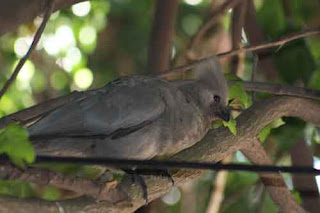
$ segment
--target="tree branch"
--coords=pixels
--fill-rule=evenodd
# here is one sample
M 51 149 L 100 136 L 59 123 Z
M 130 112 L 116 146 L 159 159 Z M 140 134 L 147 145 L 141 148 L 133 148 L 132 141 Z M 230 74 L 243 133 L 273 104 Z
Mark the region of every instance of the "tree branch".
M 256 12 L 255 6 L 253 0 L 247 0 L 247 11 L 244 29 L 248 38 L 250 44 L 253 45 L 259 44 L 267 39 L 267 37 L 259 25 L 257 21 Z M 274 63 L 270 55 L 267 55 L 267 51 L 266 50 L 262 50 L 256 52 L 260 60 L 259 63 L 258 70 L 260 70 L 268 80 L 273 80 L 278 76 L 276 68 Z
M 180 161 L 187 159 L 190 161 L 198 161 L 217 162 L 229 155 L 234 153 L 238 150 L 248 149 L 257 150 L 252 145 L 261 129 L 273 120 L 283 116 L 291 116 L 298 117 L 306 121 L 320 126 L 320 105 L 316 102 L 301 98 L 285 97 L 274 97 L 258 102 L 238 116 L 237 121 L 237 136 L 232 135 L 226 128 L 221 128 L 210 131 L 203 140 L 199 142 L 194 146 L 179 153 L 170 159 Z M 85 209 L 89 212 L 94 212 L 98 210 L 121 212 L 131 212 L 145 203 L 140 188 L 135 185 L 129 185 L 125 182 L 121 182 L 119 186 L 130 195 L 132 206 L 119 206 L 104 202 L 95 203 L 87 200 L 83 206 L 77 208 L 78 211 Z M 150 201 L 162 195 L 170 190 L 171 186 L 171 182 L 167 179 L 154 176 L 144 176 L 148 189 Z M 177 185 L 178 185 L 190 179 L 200 176 L 203 172 L 194 170 L 182 170 L 176 171 L 172 170 L 171 173 Z M 276 196 L 292 196 L 289 193 L 283 194 L 284 187 L 274 187 Z M 280 210 L 287 209 L 289 204 L 291 205 L 292 210 L 296 210 L 300 208 L 291 201 L 288 205 L 281 203 Z M 66 208 L 71 204 L 65 201 L 59 203 Z M 278 197 L 276 203 L 290 198 L 280 198 Z M 259 164 L 263 162 L 258 159 L 254 162 Z
M 287 188 L 285 182 L 283 178 L 280 174 L 274 173 L 259 173 L 260 177 L 275 204 L 281 208 L 281 212 L 301 212 L 301 207 L 297 205 L 290 192 Z M 242 153 L 254 164 L 263 165 L 273 165 L 272 161 L 269 157 L 264 148 L 262 147 L 261 142 L 256 139 L 252 141 L 252 146 L 248 149 L 241 149 Z
M 300 195 L 302 202 L 302 206 L 308 211 L 312 213 L 318 212 L 320 207 L 320 199 L 316 181 L 314 176 L 311 175 L 293 174 L 292 179 L 293 179 L 294 189 L 298 191 Z M 311 153 L 307 144 L 304 139 L 299 139 L 290 151 L 292 164 L 296 166 L 313 166 L 313 157 Z
M 257 67 L 259 60 L 258 56 L 255 54 L 254 53 L 254 58 L 252 67 L 251 76 L 251 82 L 256 82 L 256 77 Z M 252 101 L 254 102 L 256 98 L 255 92 L 253 90 L 252 92 Z
M 242 31 L 244 24 L 246 12 L 247 4 L 247 0 L 244 0 L 239 4 L 235 6 L 233 11 L 232 18 L 232 49 L 238 49 L 242 47 L 241 41 L 242 37 Z M 231 64 L 231 73 L 233 74 L 237 74 L 237 72 L 241 66 L 244 62 L 240 60 L 240 54 L 236 56 L 232 57 Z
M 237 55 L 240 53 L 249 52 L 253 52 L 258 50 L 265 49 L 278 46 L 281 46 L 288 42 L 298 39 L 318 34 L 320 33 L 320 29 L 318 27 L 317 29 L 307 30 L 302 32 L 296 33 L 283 37 L 276 41 L 263 43 L 240 48 L 215 55 L 196 60 L 193 63 L 176 67 L 163 73 L 158 76 L 162 77 L 166 77 L 172 74 L 177 73 L 183 72 L 191 69 L 198 64 L 203 63 L 203 62 L 208 60 L 212 60 L 213 57 L 225 58 Z
M 112 182 L 106 182 L 98 180 L 89 180 L 81 178 L 64 175 L 55 172 L 40 168 L 30 168 L 23 170 L 17 168 L 9 164 L 3 163 L 5 164 L 0 164 L 0 177 L 4 177 L 8 180 L 19 180 L 27 182 L 43 185 L 53 185 L 62 189 L 68 190 L 72 191 L 81 195 L 85 194 L 94 198 L 98 200 L 122 200 L 126 199 L 126 194 L 120 189 L 115 187 L 115 184 Z
M 48 4 L 46 7 L 46 10 L 44 14 L 43 20 L 41 24 L 36 32 L 33 40 L 26 54 L 21 58 L 19 62 L 16 66 L 12 74 L 0 92 L 0 100 L 2 96 L 3 96 L 10 86 L 14 81 L 19 73 L 21 69 L 29 57 L 30 55 L 37 45 L 48 21 L 52 12 L 54 6 L 55 0 L 47 0 Z
M 220 6 L 216 9 L 211 12 L 212 15 L 211 15 L 206 23 L 202 26 L 201 27 L 197 33 L 193 38 L 191 42 L 189 50 L 191 51 L 196 47 L 199 42 L 203 37 L 208 30 L 212 28 L 212 27 L 216 22 L 219 17 L 224 13 L 231 8 L 235 7 L 238 3 L 239 5 L 240 0 L 228 0 L 225 2 Z
M 156 3 L 155 12 L 152 29 L 150 37 L 148 55 L 148 71 L 151 73 L 160 73 L 169 68 L 170 56 L 171 58 L 172 42 L 174 33 L 174 29 L 176 12 L 178 8 L 179 0 L 157 0 Z

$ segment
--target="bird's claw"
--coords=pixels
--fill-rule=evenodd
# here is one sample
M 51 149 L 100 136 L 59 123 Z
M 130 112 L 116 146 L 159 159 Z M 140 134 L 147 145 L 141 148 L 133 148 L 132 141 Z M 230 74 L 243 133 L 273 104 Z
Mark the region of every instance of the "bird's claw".
M 171 175 L 167 170 L 151 170 L 137 169 L 135 170 L 125 170 L 125 171 L 129 176 L 130 174 L 131 180 L 132 182 L 138 184 L 141 188 L 143 193 L 143 197 L 146 202 L 147 205 L 148 203 L 148 195 L 147 186 L 142 176 L 140 175 L 147 175 L 160 176 L 165 178 L 171 181 L 173 187 L 175 185 L 174 180 Z

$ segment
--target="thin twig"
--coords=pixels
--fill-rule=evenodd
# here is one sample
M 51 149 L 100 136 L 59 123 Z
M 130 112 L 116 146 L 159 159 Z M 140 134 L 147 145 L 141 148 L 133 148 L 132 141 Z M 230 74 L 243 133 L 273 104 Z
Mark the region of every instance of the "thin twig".
M 193 38 L 190 45 L 190 50 L 193 50 L 194 48 L 202 38 L 208 30 L 212 28 L 212 27 L 216 22 L 217 18 L 231 8 L 232 8 L 237 5 L 240 1 L 241 0 L 229 0 L 225 2 L 224 2 L 221 6 L 211 12 L 212 15 L 208 20 L 200 29 L 198 32 Z
M 294 188 L 299 194 L 302 202 L 301 203 L 306 210 L 310 212 L 318 212 L 320 207 L 320 199 L 319 192 L 315 178 L 315 177 L 307 175 L 292 175 L 292 179 Z M 312 152 L 309 148 L 307 143 L 303 137 L 298 140 L 290 151 L 292 166 L 313 166 L 314 164 Z
M 244 0 L 239 4 L 235 6 L 233 11 L 232 18 L 232 49 L 239 49 L 243 46 L 241 42 L 242 38 L 242 30 L 244 26 L 246 13 L 247 4 L 247 0 Z M 231 73 L 236 75 L 237 73 L 239 76 L 240 72 L 244 69 L 244 54 L 238 55 L 233 57 L 231 61 Z
M 276 204 L 282 208 L 282 212 L 304 212 L 300 206 L 296 203 L 294 199 L 292 199 L 290 191 L 287 189 L 286 184 L 282 176 L 278 173 L 259 173 L 260 178 L 262 182 L 263 182 L 271 197 Z M 252 140 L 250 148 L 240 149 L 240 150 L 244 155 L 247 158 L 254 164 L 259 165 L 263 164 L 264 165 L 273 165 L 272 161 L 259 141 L 257 140 Z M 279 197 L 279 193 L 283 195 Z
M 307 37 L 313 35 L 319 34 L 320 33 L 320 29 L 316 27 L 316 29 L 309 30 L 297 33 L 292 34 L 284 37 L 276 41 L 259 44 L 240 48 L 240 49 L 233 50 L 207 57 L 197 60 L 190 64 L 179 66 L 170 70 L 159 75 L 161 77 L 166 77 L 174 73 L 179 73 L 188 70 L 192 68 L 198 64 L 202 63 L 205 61 L 210 60 L 214 57 L 225 58 L 237 55 L 237 54 L 245 52 L 251 52 L 263 49 L 265 49 L 278 46 L 283 45 L 288 42 L 301 38 Z
M 33 40 L 26 54 L 22 57 L 17 65 L 14 70 L 14 71 L 0 92 L 0 99 L 6 92 L 11 85 L 15 80 L 21 69 L 29 57 L 30 55 L 37 45 L 39 41 L 47 23 L 49 19 L 51 14 L 54 7 L 55 0 L 48 0 L 48 4 L 46 10 L 44 14 L 43 20 L 41 24 L 36 32 Z
M 150 37 L 148 53 L 148 60 L 147 65 L 149 73 L 156 73 L 154 74 L 160 73 L 169 68 L 169 64 L 171 56 L 172 44 L 174 33 L 174 29 L 176 17 L 177 9 L 178 9 L 179 1 L 177 0 L 156 0 L 155 7 L 155 12 Z
M 258 64 L 259 59 L 257 54 L 254 54 L 253 61 L 252 71 L 251 76 L 251 82 L 255 82 L 256 80 L 256 75 Z M 255 91 L 252 91 L 252 101 L 254 102 L 256 98 L 256 96 Z
M 251 45 L 254 45 L 262 43 L 266 41 L 268 37 L 267 36 L 258 23 L 257 18 L 256 8 L 254 3 L 253 0 L 247 0 L 247 11 L 245 24 L 244 28 L 248 41 Z M 264 56 L 259 59 L 259 72 L 261 72 L 267 80 L 271 80 L 275 79 L 278 75 L 278 72 L 275 65 L 273 60 L 272 59 L 271 55 L 267 55 L 268 51 L 261 49 L 263 50 L 254 52 L 260 56 Z

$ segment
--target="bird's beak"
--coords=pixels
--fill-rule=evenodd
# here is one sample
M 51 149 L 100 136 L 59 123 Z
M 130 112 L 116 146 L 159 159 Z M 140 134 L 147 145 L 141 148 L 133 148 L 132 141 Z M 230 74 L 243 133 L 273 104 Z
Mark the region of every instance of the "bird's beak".
M 218 114 L 218 116 L 222 119 L 227 122 L 230 120 L 230 109 L 227 107 L 223 108 L 222 107 Z

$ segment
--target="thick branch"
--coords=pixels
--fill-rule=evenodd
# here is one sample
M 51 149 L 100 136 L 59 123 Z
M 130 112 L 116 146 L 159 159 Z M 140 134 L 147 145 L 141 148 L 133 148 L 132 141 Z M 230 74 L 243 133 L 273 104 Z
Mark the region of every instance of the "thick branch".
M 302 202 L 302 206 L 308 211 L 312 213 L 318 212 L 320 207 L 320 201 L 319 194 L 316 181 L 314 176 L 310 175 L 294 174 L 292 178 L 293 178 L 294 189 L 299 192 Z M 306 142 L 302 139 L 299 139 L 291 150 L 291 160 L 293 165 L 298 166 L 313 166 L 313 157 Z
M 157 0 L 156 3 L 155 12 L 151 34 L 149 43 L 148 58 L 148 71 L 151 73 L 160 73 L 169 68 L 169 65 L 172 47 L 172 42 L 174 33 L 174 29 L 176 12 L 178 8 L 179 0 Z
M 171 160 L 205 161 L 210 162 L 217 162 L 240 149 L 252 148 L 252 144 L 261 128 L 277 118 L 284 116 L 292 116 L 297 117 L 320 126 L 320 104 L 306 99 L 289 97 L 274 97 L 269 99 L 258 102 L 240 115 L 237 119 L 237 136 L 232 135 L 226 128 L 220 128 L 209 132 L 204 139 L 194 146 L 175 155 Z M 131 197 L 132 206 L 128 207 L 114 205 L 110 207 L 110 203 L 100 202 L 97 204 L 87 201 L 85 205 L 77 208 L 79 211 L 87 208 L 88 212 L 93 212 L 100 210 L 119 212 L 131 212 L 145 203 L 140 188 L 136 186 L 134 187 L 123 182 L 118 186 L 128 192 Z M 144 177 L 148 187 L 150 201 L 162 195 L 170 190 L 172 184 L 169 180 L 153 176 L 146 176 Z M 177 171 L 170 171 L 175 181 L 178 185 L 192 178 L 198 177 L 203 172 L 192 170 L 181 170 Z M 71 204 L 63 200 L 60 204 L 66 208 L 69 208 Z M 258 159 L 255 163 L 261 163 Z M 278 186 L 274 190 L 280 189 Z M 285 208 L 281 206 L 280 208 Z
M 290 192 L 286 186 L 285 182 L 283 178 L 280 174 L 274 173 L 259 173 L 260 177 L 275 204 L 280 207 L 280 212 L 301 212 L 302 210 L 300 206 L 298 206 Z M 254 140 L 251 147 L 248 149 L 241 149 L 242 152 L 252 163 L 260 165 L 273 165 L 272 161 L 261 144 L 259 140 Z
M 244 29 L 247 36 L 250 44 L 253 45 L 258 44 L 266 40 L 267 36 L 265 34 L 262 30 L 257 21 L 256 14 L 256 12 L 253 0 L 247 0 L 247 11 L 245 24 Z M 274 78 L 278 76 L 275 65 L 270 55 L 265 55 L 267 54 L 266 50 L 262 50 L 255 52 L 258 54 L 260 61 L 259 59 L 259 63 L 258 70 L 259 70 L 270 80 L 274 80 Z
M 1 2 L 0 13 L 0 36 L 7 32 L 13 31 L 22 24 L 31 22 L 35 18 L 41 14 L 44 10 L 46 1 L 42 0 L 27 0 L 29 1 L 21 0 L 6 0 Z M 53 12 L 61 9 L 70 7 L 72 5 L 85 0 L 56 0 L 55 6 Z

